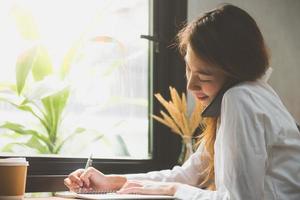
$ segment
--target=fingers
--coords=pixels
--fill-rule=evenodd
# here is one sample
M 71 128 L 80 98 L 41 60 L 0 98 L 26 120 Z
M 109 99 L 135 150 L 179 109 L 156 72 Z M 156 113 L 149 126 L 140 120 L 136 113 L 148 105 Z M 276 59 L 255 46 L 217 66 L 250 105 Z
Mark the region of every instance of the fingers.
M 69 178 L 65 178 L 64 181 L 64 185 L 67 186 L 71 191 L 72 189 L 72 191 L 77 189 L 78 187 L 78 185 L 73 183 Z
M 108 188 L 112 187 L 107 181 L 104 174 L 92 167 L 90 167 L 86 169 L 81 169 L 77 170 L 72 173 L 64 180 L 64 184 L 71 190 L 74 191 L 78 191 L 78 189 L 90 190 L 91 189 L 99 189 L 105 187 L 105 188 L 110 187 Z
M 64 178 L 64 184 L 71 190 L 77 189 L 83 186 L 83 182 L 82 181 L 79 177 L 84 171 L 83 169 L 79 169 L 75 171 L 70 174 L 69 175 L 65 180 Z
M 90 188 L 91 186 L 91 177 L 97 173 L 97 170 L 95 168 L 91 167 L 90 167 L 85 170 L 84 171 L 80 176 L 79 178 L 83 183 L 82 187 L 83 186 L 87 188 Z

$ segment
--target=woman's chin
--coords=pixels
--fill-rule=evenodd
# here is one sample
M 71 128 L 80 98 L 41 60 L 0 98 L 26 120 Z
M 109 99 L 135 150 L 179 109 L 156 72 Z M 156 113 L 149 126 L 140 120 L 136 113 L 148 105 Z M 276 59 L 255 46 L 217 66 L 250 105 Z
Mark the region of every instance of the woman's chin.
M 202 106 L 206 107 L 210 104 L 206 102 L 201 102 Z
M 202 105 L 205 106 L 209 105 L 211 101 L 210 101 L 209 97 L 205 97 L 207 98 L 197 98 Z

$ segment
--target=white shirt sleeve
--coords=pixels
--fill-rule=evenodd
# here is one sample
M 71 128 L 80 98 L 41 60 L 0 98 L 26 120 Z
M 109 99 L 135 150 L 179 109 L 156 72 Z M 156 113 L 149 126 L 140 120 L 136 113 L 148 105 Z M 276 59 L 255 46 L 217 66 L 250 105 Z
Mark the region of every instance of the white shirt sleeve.
M 217 191 L 211 191 L 203 190 L 186 185 L 180 186 L 175 195 L 178 199 L 193 199 L 202 200 L 206 199 L 215 200 L 231 200 L 229 199 L 240 200 L 244 199 L 251 200 L 258 200 L 264 198 L 264 180 L 267 154 L 265 145 L 263 120 L 264 116 L 255 110 L 255 106 L 251 105 L 254 101 L 248 101 L 245 93 L 237 91 L 232 92 L 230 91 L 224 95 L 222 103 L 221 120 L 220 126 L 217 135 L 215 146 L 215 175 L 217 187 Z
M 181 166 L 176 166 L 171 169 L 168 170 L 154 171 L 146 173 L 136 174 L 131 174 L 125 175 L 127 179 L 142 180 L 151 180 L 155 181 L 172 182 L 177 182 L 181 183 L 195 186 L 200 187 L 200 184 L 205 176 L 205 173 L 203 172 L 206 167 L 207 163 L 203 160 L 201 158 L 202 155 L 206 156 L 204 149 L 204 145 L 200 144 L 196 152 L 192 154 L 190 158 Z

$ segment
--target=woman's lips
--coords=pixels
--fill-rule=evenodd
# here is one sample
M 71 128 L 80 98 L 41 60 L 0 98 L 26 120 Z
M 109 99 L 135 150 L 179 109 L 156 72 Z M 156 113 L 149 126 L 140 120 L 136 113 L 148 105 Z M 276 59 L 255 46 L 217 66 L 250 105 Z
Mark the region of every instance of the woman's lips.
M 206 100 L 208 97 L 207 95 L 202 95 L 204 94 L 199 95 L 201 94 L 197 94 L 194 96 L 198 97 L 196 98 L 202 101 Z
M 208 99 L 208 96 L 205 96 L 201 97 L 197 96 L 197 97 L 199 100 L 204 101 Z

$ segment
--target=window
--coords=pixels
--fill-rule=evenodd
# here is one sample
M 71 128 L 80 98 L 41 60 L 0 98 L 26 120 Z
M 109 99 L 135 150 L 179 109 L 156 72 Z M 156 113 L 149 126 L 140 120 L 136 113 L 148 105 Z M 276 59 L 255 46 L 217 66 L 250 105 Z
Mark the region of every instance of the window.
M 37 155 L 44 154 L 53 156 L 82 157 L 87 156 L 92 152 L 94 157 L 113 157 L 148 158 L 148 46 L 148 41 L 139 39 L 141 33 L 148 34 L 148 5 L 147 1 L 136 0 L 128 2 L 117 0 L 113 1 L 62 1 L 58 3 L 35 1 L 18 2 L 8 1 L 2 6 L 6 8 L 2 14 L 4 35 L 1 50 L 8 56 L 1 58 L 1 71 L 7 73 L 1 73 L 1 82 L 7 84 L 8 88 L 3 84 L 2 97 L 10 101 L 1 103 L 1 121 L 4 122 L 1 141 L 2 151 L 22 155 Z M 17 85 L 20 94 L 10 88 L 15 81 L 15 71 L 19 71 Z M 31 67 L 27 76 L 24 75 L 28 67 Z M 140 143 L 132 144 L 136 138 Z M 18 104 L 18 108 L 11 103 Z M 6 48 L 12 45 L 14 48 Z M 15 66 L 20 69 L 15 70 Z
M 61 1 L 57 3 L 50 1 L 32 1 L 22 5 L 22 1 L 1 1 L 0 28 L 7 34 L 1 40 L 0 52 L 6 52 L 5 57 L 0 62 L 1 104 L 0 155 L 4 157 L 11 156 L 26 156 L 30 163 L 26 191 L 55 191 L 64 189 L 62 179 L 72 171 L 83 166 L 88 154 L 93 153 L 95 167 L 106 173 L 128 173 L 163 168 L 175 164 L 179 149 L 179 140 L 165 128 L 151 120 L 150 113 L 156 113 L 161 109 L 152 97 L 155 91 L 167 95 L 169 85 L 173 85 L 180 91 L 184 91 L 184 68 L 175 50 L 167 47 L 172 43 L 177 30 L 186 17 L 186 1 L 152 1 L 140 0 L 124 1 L 120 0 L 108 1 Z M 140 34 L 154 36 L 151 41 L 140 38 Z M 17 84 L 13 86 L 15 75 L 17 73 Z M 2 100 L 8 100 L 17 104 L 8 103 Z M 164 145 L 168 141 L 169 146 Z M 22 98 L 23 93 L 26 99 Z

